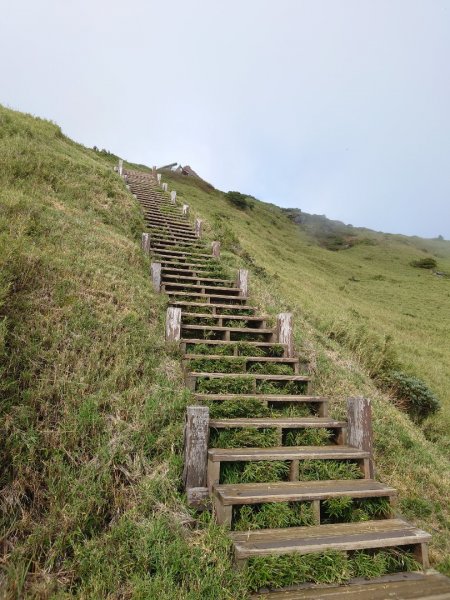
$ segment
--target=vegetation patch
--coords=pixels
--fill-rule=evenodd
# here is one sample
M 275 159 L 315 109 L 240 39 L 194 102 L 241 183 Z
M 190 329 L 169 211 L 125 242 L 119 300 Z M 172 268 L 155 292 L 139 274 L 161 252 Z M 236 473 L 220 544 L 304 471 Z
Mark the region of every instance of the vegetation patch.
M 397 370 L 395 371 L 389 371 L 380 377 L 380 381 L 382 386 L 395 396 L 400 403 L 415 420 L 420 421 L 440 410 L 441 406 L 440 402 L 424 381 L 418 378 Z
M 437 268 L 437 263 L 435 259 L 431 257 L 427 257 L 425 258 L 419 259 L 411 261 L 410 265 L 417 268 L 428 269 L 433 269 Z
M 283 444 L 287 446 L 320 446 L 329 444 L 333 435 L 333 432 L 324 428 L 305 428 L 307 429 L 289 430 L 284 434 Z
M 214 373 L 244 373 L 246 365 L 245 359 L 236 357 L 225 359 L 199 359 L 201 358 L 194 359 L 189 362 L 189 367 L 192 372 Z
M 216 448 L 262 447 L 278 446 L 279 442 L 278 434 L 276 429 L 271 429 L 237 428 L 235 429 L 230 429 L 212 430 L 210 437 L 209 446 Z
M 249 196 L 236 191 L 230 191 L 225 194 L 225 198 L 235 207 L 241 210 L 253 209 L 253 202 L 249 198 Z
M 268 503 L 257 505 L 244 505 L 233 508 L 233 530 L 251 530 L 269 528 L 281 528 L 312 525 L 315 523 L 314 518 L 314 514 L 311 503 L 279 502 L 281 503 Z
M 215 379 L 211 379 L 199 377 L 197 380 L 196 390 L 200 393 L 223 394 L 249 394 L 253 393 L 254 387 L 254 383 L 252 379 L 247 377 L 227 377 Z
M 290 467 L 288 463 L 283 461 L 253 461 L 251 462 L 238 462 L 222 463 L 220 483 L 228 484 L 249 483 L 265 483 L 288 480 Z
M 321 503 L 321 519 L 323 523 L 356 522 L 388 518 L 391 514 L 391 507 L 389 499 L 383 497 L 368 499 L 353 499 L 350 497 L 344 496 L 337 498 L 331 498 L 326 500 Z
M 299 480 L 303 481 L 312 480 L 342 480 L 363 478 L 363 474 L 357 463 L 346 460 L 306 460 L 300 461 L 299 470 Z

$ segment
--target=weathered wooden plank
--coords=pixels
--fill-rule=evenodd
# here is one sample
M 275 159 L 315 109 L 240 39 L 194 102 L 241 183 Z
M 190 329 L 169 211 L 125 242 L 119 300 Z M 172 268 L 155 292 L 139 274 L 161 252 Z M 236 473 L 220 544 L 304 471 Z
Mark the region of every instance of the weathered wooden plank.
M 151 275 L 153 287 L 154 287 L 155 291 L 159 293 L 161 290 L 161 272 L 162 266 L 160 262 L 152 262 L 151 265 Z
M 280 344 L 286 344 L 285 357 L 294 357 L 293 330 L 293 322 L 292 313 L 280 313 L 277 317 L 277 339 Z
M 209 503 L 210 497 L 209 491 L 207 487 L 198 487 L 194 488 L 186 488 L 187 501 L 188 505 L 203 509 L 206 508 Z
M 214 448 L 208 450 L 209 459 L 214 462 L 219 461 L 229 462 L 244 461 L 275 460 L 293 460 L 298 459 L 303 460 L 320 459 L 324 460 L 329 459 L 350 459 L 359 460 L 367 457 L 368 452 L 347 446 L 339 446 L 287 446 L 263 448 L 230 448 L 226 449 Z
M 351 446 L 369 452 L 368 473 L 369 478 L 374 478 L 373 449 L 373 434 L 372 427 L 371 404 L 370 399 L 359 397 L 352 397 L 347 399 L 347 418 L 348 422 L 347 437 L 347 443 Z
M 207 480 L 207 454 L 209 438 L 209 411 L 208 407 L 200 406 L 189 406 L 186 411 L 186 416 L 184 432 L 184 458 L 183 481 L 185 489 L 198 488 L 206 488 Z
M 181 308 L 172 306 L 169 306 L 167 310 L 166 321 L 166 341 L 171 342 L 175 341 L 179 341 L 181 337 Z

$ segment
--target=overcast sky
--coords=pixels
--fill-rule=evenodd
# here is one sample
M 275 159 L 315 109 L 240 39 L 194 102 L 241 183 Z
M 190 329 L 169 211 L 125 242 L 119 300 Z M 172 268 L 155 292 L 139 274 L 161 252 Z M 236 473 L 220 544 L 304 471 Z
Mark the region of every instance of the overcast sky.
M 131 160 L 151 165 L 177 161 L 190 166 L 221 190 L 236 189 L 282 206 L 289 206 L 379 230 L 432 237 L 441 234 L 450 239 L 450 0 L 159 0 L 0 0 L 0 103 L 56 121 L 70 137 L 86 145 L 103 147 Z

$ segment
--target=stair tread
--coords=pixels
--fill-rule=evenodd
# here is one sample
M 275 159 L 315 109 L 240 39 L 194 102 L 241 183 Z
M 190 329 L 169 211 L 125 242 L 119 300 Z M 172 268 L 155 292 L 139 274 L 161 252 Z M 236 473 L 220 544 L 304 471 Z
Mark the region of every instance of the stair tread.
M 355 497 L 392 496 L 396 494 L 395 489 L 370 479 L 357 479 L 353 480 L 334 480 L 322 481 L 288 482 L 214 485 L 214 493 L 220 498 L 224 505 L 237 504 L 260 503 L 276 499 L 280 501 L 309 500 L 319 500 L 334 497 L 348 496 Z
M 181 340 L 188 343 L 193 343 L 217 345 L 224 345 L 229 344 L 227 345 L 239 343 L 235 341 L 217 340 L 209 340 L 193 338 L 191 339 L 186 338 Z M 248 342 L 246 339 L 245 344 L 249 344 L 254 345 L 260 347 L 281 346 L 285 346 L 287 345 L 273 342 L 261 342 L 249 340 Z
M 361 450 L 351 446 L 343 445 L 330 445 L 328 446 L 277 446 L 266 448 L 212 448 L 208 449 L 208 458 L 214 462 L 222 462 L 220 461 L 232 462 L 250 460 L 268 460 L 321 459 L 362 459 L 370 457 L 370 452 Z
M 240 332 L 249 333 L 274 333 L 275 330 L 272 328 L 259 328 L 237 327 L 206 325 L 182 324 L 182 328 L 191 329 L 211 330 L 220 331 Z
M 303 395 L 290 395 L 268 394 L 206 394 L 195 393 L 194 396 L 196 400 L 228 400 L 255 399 L 274 402 L 290 402 L 288 401 L 297 402 L 329 402 L 326 397 Z
M 299 361 L 298 357 L 285 358 L 281 357 L 269 357 L 247 356 L 242 356 L 236 357 L 218 354 L 213 354 L 209 355 L 203 354 L 185 354 L 183 359 L 217 359 L 236 358 L 245 359 L 245 361 L 255 362 L 278 363 L 290 363 L 295 364 Z
M 365 548 L 374 548 L 423 543 L 430 541 L 431 535 L 419 529 L 402 519 L 385 519 L 381 520 L 352 523 L 346 523 L 276 529 L 257 530 L 242 532 L 229 532 L 234 545 L 237 557 L 242 558 L 275 554 L 285 554 L 295 552 L 299 552 L 304 554 L 334 549 L 339 550 L 353 550 Z
M 450 600 L 450 579 L 438 573 L 431 570 L 427 573 L 400 573 L 370 580 L 352 580 L 343 585 L 316 585 L 312 584 L 299 586 L 301 589 L 286 591 L 277 591 L 252 595 L 252 600 L 359 600 L 363 599 L 372 600 Z
M 209 424 L 211 428 L 237 428 L 241 427 L 258 428 L 264 427 L 271 428 L 331 428 L 329 429 L 346 427 L 347 423 L 344 421 L 339 421 L 324 417 L 283 417 L 269 418 L 244 418 L 210 419 Z
M 294 381 L 307 382 L 311 380 L 311 377 L 304 375 L 274 375 L 270 374 L 248 373 L 249 372 L 241 373 L 217 373 L 195 372 L 190 372 L 189 375 L 193 377 L 222 378 L 239 377 L 249 379 L 283 381 Z

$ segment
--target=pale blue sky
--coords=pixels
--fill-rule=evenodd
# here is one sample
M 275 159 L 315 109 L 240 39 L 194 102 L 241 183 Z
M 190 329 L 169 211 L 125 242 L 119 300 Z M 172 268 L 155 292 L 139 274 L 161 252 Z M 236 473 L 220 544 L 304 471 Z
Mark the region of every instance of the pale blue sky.
M 130 159 L 151 165 L 175 161 L 187 163 L 221 190 L 236 189 L 282 206 L 290 206 L 379 230 L 432 237 L 441 234 L 450 239 L 450 0 L 229 0 L 225 1 L 81 0 L 0 0 L 1 103 L 57 121 L 68 135 L 89 146 L 97 145 Z

